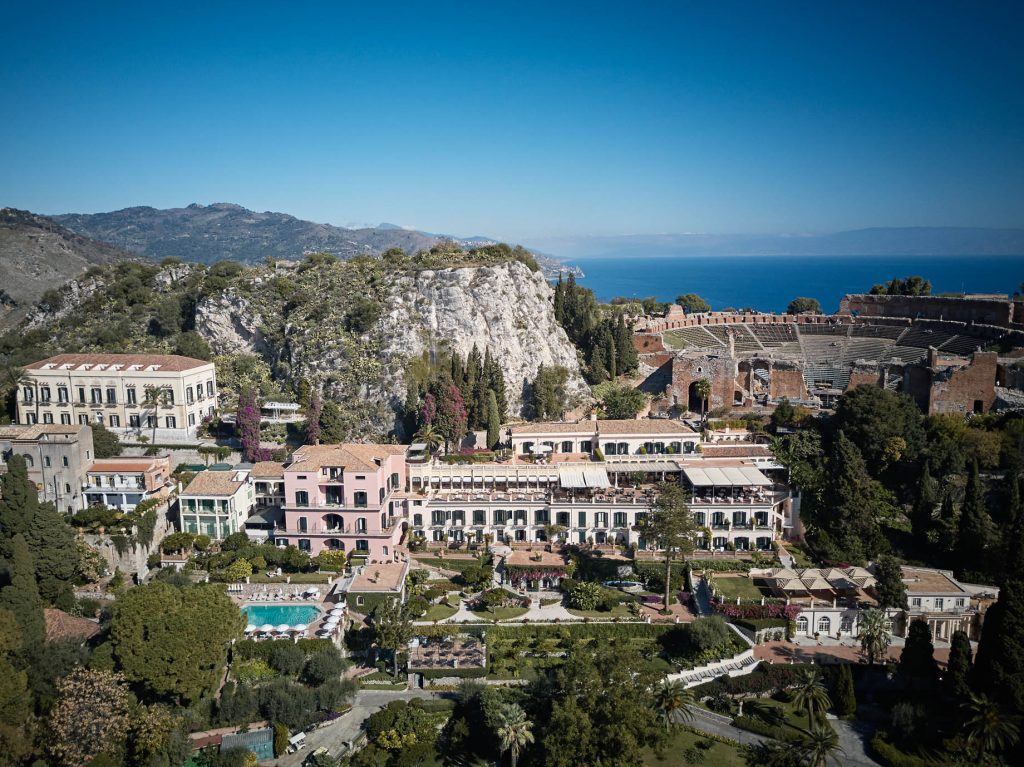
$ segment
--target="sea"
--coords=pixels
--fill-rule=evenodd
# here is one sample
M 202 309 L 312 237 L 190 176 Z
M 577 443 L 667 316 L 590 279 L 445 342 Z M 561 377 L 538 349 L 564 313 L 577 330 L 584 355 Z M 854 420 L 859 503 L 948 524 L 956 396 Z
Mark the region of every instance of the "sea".
M 679 294 L 695 293 L 704 298 L 714 310 L 751 308 L 766 312 L 783 312 L 791 300 L 797 296 L 817 298 L 826 313 L 835 312 L 844 294 L 866 292 L 875 284 L 886 282 L 893 278 L 919 275 L 932 282 L 932 294 L 952 292 L 1013 294 L 1024 281 L 1024 256 L 791 256 L 700 256 L 616 257 L 573 258 L 585 275 L 578 283 L 593 290 L 599 301 L 606 302 L 617 296 L 632 298 L 656 297 L 659 301 L 674 301 Z

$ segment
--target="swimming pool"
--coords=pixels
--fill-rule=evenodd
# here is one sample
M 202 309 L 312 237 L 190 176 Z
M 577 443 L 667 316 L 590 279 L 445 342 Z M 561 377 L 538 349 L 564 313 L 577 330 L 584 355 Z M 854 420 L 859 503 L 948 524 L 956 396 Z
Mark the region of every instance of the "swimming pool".
M 303 624 L 308 625 L 316 621 L 319 617 L 321 612 L 319 608 L 308 605 L 249 605 L 242 608 L 242 612 L 246 617 L 249 624 L 258 626 L 268 624 L 275 626 L 285 624 L 292 626 Z

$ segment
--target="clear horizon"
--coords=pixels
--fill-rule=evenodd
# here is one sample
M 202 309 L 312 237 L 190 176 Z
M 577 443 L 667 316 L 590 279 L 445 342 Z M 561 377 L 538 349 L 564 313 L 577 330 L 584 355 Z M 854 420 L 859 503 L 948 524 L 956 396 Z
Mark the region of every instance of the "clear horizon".
M 0 204 L 45 214 L 102 212 L 140 205 L 164 208 L 221 201 L 341 226 L 387 222 L 421 230 L 520 242 L 629 233 L 818 234 L 887 226 L 1023 227 L 1024 220 L 1024 53 L 1017 43 L 1024 7 L 1013 2 L 897 4 L 720 3 L 701 8 L 663 2 L 635 8 L 616 3 L 519 4 L 488 8 L 444 3 L 394 3 L 384 7 L 282 8 L 277 4 L 140 6 L 112 2 L 99 8 L 60 2 L 43 16 L 27 5 L 8 9 L 0 36 L 0 57 L 8 84 L 6 117 L 0 124 Z

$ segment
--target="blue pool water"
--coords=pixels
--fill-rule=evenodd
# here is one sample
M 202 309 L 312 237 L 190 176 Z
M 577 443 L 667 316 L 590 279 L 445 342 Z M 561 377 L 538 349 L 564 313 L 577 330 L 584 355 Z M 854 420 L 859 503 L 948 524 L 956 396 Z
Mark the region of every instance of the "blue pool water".
M 319 616 L 321 611 L 316 607 L 308 605 L 250 605 L 242 608 L 242 612 L 247 618 L 248 623 L 257 626 L 268 624 L 276 626 L 281 624 L 296 625 L 304 624 L 308 625 L 314 622 Z

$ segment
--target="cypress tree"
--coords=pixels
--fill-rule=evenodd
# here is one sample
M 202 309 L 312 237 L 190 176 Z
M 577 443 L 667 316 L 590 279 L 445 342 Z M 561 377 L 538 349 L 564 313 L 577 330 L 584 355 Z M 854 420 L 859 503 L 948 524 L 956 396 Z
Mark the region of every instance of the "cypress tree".
M 923 545 L 927 542 L 927 535 L 931 528 L 933 515 L 937 501 L 939 491 L 937 482 L 931 476 L 928 462 L 925 460 L 918 486 L 919 490 L 917 499 L 913 508 L 911 520 L 913 535 L 917 542 Z
M 554 289 L 554 313 L 556 321 L 561 325 L 564 325 L 565 313 L 564 299 L 565 297 L 565 290 L 561 271 Z
M 840 664 L 833 700 L 834 709 L 840 717 L 854 716 L 856 710 L 856 698 L 852 674 L 849 664 Z
M 28 479 L 27 466 L 23 456 L 14 453 L 7 461 L 7 472 L 0 481 L 0 533 L 8 540 L 19 534 L 26 534 L 39 507 L 38 492 L 34 484 Z
M 898 674 L 913 686 L 922 685 L 930 688 L 938 678 L 938 667 L 934 657 L 934 648 L 931 631 L 926 622 L 921 619 L 916 619 L 911 622 L 903 650 L 899 661 Z
M 972 670 L 972 653 L 968 635 L 963 630 L 957 630 L 952 634 L 949 658 L 946 674 L 943 681 L 946 692 L 954 701 L 963 702 L 968 700 L 971 693 L 969 682 Z
M 902 571 L 898 562 L 893 557 L 882 557 L 877 564 L 876 571 L 877 582 L 875 588 L 881 607 L 887 607 L 907 609 L 908 605 L 905 585 L 902 579 Z
M 592 350 L 589 367 L 589 378 L 591 383 L 595 384 L 599 384 L 607 380 L 609 376 L 609 372 L 607 368 L 604 350 L 601 345 L 596 345 Z
M 631 328 L 626 324 L 624 314 L 619 313 L 616 323 L 614 337 L 615 346 L 617 353 L 617 367 L 619 374 L 628 374 L 633 372 L 637 369 L 639 360 L 633 341 L 633 333 Z
M 885 549 L 885 540 L 881 532 L 879 520 L 891 510 L 891 503 L 888 492 L 869 474 L 865 460 L 855 445 L 840 432 L 834 446 L 828 466 L 828 477 L 821 517 L 819 522 L 827 537 L 835 544 L 837 558 L 859 563 Z
M 71 598 L 71 585 L 78 572 L 79 562 L 72 529 L 50 503 L 41 504 L 25 536 L 26 541 L 33 554 L 35 572 L 40 594 L 46 602 L 54 603 Z
M 10 541 L 10 555 L 8 559 L 9 582 L 0 592 L 0 608 L 10 610 L 14 615 L 22 634 L 22 645 L 27 648 L 35 647 L 43 642 L 45 631 L 45 627 L 41 601 L 37 586 L 33 559 L 24 535 L 18 533 Z
M 609 377 L 614 380 L 617 376 L 619 372 L 617 367 L 616 352 L 616 346 L 610 331 L 604 332 L 604 346 L 605 358 L 608 362 L 608 369 Z
M 957 526 L 956 562 L 958 570 L 961 574 L 970 571 L 978 572 L 984 570 L 986 565 L 985 555 L 990 544 L 992 533 L 992 522 L 985 507 L 985 501 L 980 479 L 977 461 L 972 464 L 965 491 L 965 496 Z
M 489 390 L 487 404 L 487 447 L 493 450 L 500 440 L 500 422 L 497 401 L 495 394 L 493 390 Z

